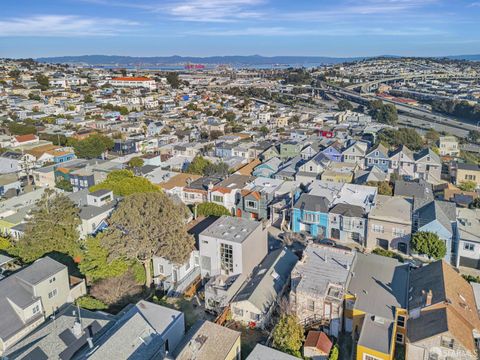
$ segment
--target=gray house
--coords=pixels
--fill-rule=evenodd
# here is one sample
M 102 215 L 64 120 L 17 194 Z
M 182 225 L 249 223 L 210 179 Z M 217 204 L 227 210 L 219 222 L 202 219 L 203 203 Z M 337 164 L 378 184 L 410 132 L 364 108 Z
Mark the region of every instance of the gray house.
M 243 323 L 263 328 L 268 322 L 277 302 L 282 296 L 289 281 L 291 272 L 298 259 L 291 251 L 286 249 L 278 249 L 268 254 L 262 262 L 254 271 L 249 279 L 243 285 L 240 290 L 231 302 L 232 312 L 232 318 Z
M 95 345 L 96 349 L 88 358 L 92 360 L 117 359 L 117 360 L 128 359 L 162 359 L 167 353 L 172 351 L 179 343 L 182 339 L 185 333 L 185 319 L 183 313 L 175 310 L 142 300 L 141 300 L 121 316 L 117 321 L 98 341 Z

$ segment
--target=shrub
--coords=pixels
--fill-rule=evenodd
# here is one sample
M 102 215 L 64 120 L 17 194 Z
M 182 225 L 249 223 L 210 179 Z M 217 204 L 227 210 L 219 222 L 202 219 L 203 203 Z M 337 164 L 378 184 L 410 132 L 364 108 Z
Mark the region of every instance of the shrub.
M 103 302 L 102 301 L 92 297 L 93 296 L 86 295 L 85 296 L 78 298 L 75 303 L 79 306 L 85 309 L 92 310 L 103 310 L 108 308 L 108 306 Z

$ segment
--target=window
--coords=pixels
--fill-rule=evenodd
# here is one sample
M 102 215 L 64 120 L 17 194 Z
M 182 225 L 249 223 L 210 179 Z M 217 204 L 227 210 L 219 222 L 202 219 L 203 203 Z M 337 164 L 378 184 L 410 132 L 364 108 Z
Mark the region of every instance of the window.
M 236 307 L 235 308 L 234 306 L 233 311 L 235 315 L 243 317 L 243 309 L 240 309 Z
M 401 237 L 405 236 L 406 231 L 404 230 L 406 229 L 397 228 L 393 228 L 392 233 L 394 237 Z
M 34 306 L 32 310 L 32 311 L 34 315 L 37 314 L 40 310 L 40 308 L 38 304 Z
M 382 360 L 374 356 L 367 354 L 363 354 L 363 360 Z
M 164 274 L 164 266 L 159 264 L 158 266 L 159 272 L 160 274 Z
M 221 265 L 222 269 L 228 273 L 232 272 L 233 270 L 233 249 L 232 245 L 221 243 L 220 246 L 220 255 Z
M 314 311 L 315 309 L 315 302 L 313 300 L 309 299 L 307 301 L 307 307 L 309 311 Z
M 186 270 L 189 270 L 190 268 L 190 262 L 189 260 L 186 264 Z
M 223 196 L 215 195 L 213 197 L 213 201 L 216 202 L 223 203 L 224 199 L 224 197 Z
M 475 247 L 476 246 L 472 243 L 464 243 L 464 250 L 470 251 L 474 251 Z
M 396 336 L 396 342 L 399 343 L 403 344 L 404 340 L 404 335 L 401 333 L 397 333 Z
M 255 201 L 247 200 L 246 203 L 246 207 L 249 208 L 253 209 L 257 209 L 257 202 Z
M 48 295 L 49 299 L 54 298 L 57 294 L 57 289 L 53 289 Z
M 372 231 L 376 233 L 383 233 L 384 231 L 384 227 L 381 225 L 376 224 L 372 224 Z
M 260 315 L 255 313 L 250 313 L 250 319 L 253 321 L 259 321 L 260 319 Z
M 49 283 L 52 283 L 56 281 L 56 278 L 55 277 L 51 277 L 53 278 L 49 279 Z
M 313 223 L 318 223 L 319 221 L 319 215 L 317 214 L 305 212 L 303 215 L 303 218 L 304 222 Z
M 404 328 L 405 326 L 405 316 L 399 315 L 397 318 L 397 326 Z

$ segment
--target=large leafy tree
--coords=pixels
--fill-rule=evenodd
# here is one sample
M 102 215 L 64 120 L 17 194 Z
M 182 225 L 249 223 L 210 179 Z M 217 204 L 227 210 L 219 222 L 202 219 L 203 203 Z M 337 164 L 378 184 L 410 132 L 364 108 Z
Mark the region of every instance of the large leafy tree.
M 58 194 L 51 189 L 47 189 L 37 204 L 36 208 L 32 212 L 30 220 L 27 222 L 24 236 L 16 243 L 12 252 L 26 262 L 31 262 L 41 257 L 50 252 L 54 251 L 67 254 L 73 257 L 79 255 L 80 249 L 78 227 L 81 223 L 79 216 L 79 209 L 68 197 L 62 194 Z
M 131 195 L 125 198 L 113 213 L 110 219 L 110 226 L 106 229 L 103 241 L 104 246 L 110 250 L 110 258 L 126 257 L 125 258 L 142 262 L 145 267 L 147 285 L 151 285 L 151 273 L 150 266 L 151 260 L 155 255 L 163 257 L 176 264 L 183 264 L 189 257 L 191 252 L 194 248 L 194 239 L 187 233 L 185 225 L 186 211 L 183 205 L 176 205 L 165 193 L 140 193 Z
M 295 315 L 282 315 L 280 319 L 275 327 L 273 331 L 273 346 L 281 351 L 288 353 L 294 356 L 300 357 L 301 353 L 300 352 L 304 339 L 304 331 L 303 327 L 299 322 Z
M 200 155 L 197 155 L 188 166 L 186 172 L 193 174 L 202 175 L 203 175 L 207 166 L 211 166 L 212 164 L 211 162 Z
M 83 140 L 79 140 L 72 138 L 68 138 L 68 144 L 74 148 L 75 153 L 78 158 L 92 159 L 101 157 L 102 154 L 106 151 L 112 149 L 114 145 L 114 141 L 110 138 L 100 134 L 94 134 Z
M 338 102 L 337 106 L 340 111 L 351 110 L 353 110 L 353 105 L 348 101 L 344 99 L 343 99 Z
M 463 191 L 471 192 L 475 191 L 475 190 L 477 186 L 476 182 L 472 181 L 467 181 L 460 183 L 458 187 Z
M 413 235 L 411 242 L 411 246 L 414 251 L 420 254 L 426 255 L 437 260 L 443 258 L 446 254 L 446 245 L 444 241 L 440 239 L 436 233 L 428 232 L 418 232 Z
M 134 175 L 132 171 L 128 170 L 116 170 L 118 171 L 113 171 L 108 174 L 106 180 L 91 187 L 89 191 L 96 191 L 102 189 L 112 190 L 115 195 L 122 196 L 126 196 L 137 193 L 159 192 L 161 191 L 159 187 L 151 183 L 148 179 Z

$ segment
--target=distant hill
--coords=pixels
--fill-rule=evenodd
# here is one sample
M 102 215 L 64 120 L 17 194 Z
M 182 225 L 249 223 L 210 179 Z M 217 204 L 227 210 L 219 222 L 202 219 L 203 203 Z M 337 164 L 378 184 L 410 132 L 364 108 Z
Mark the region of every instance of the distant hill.
M 250 65 L 256 65 L 295 64 L 299 65 L 306 64 L 335 64 L 344 62 L 365 59 L 363 58 L 346 58 L 302 56 L 282 56 L 266 57 L 257 55 L 245 56 L 222 56 L 200 57 L 169 56 L 167 57 L 142 57 L 120 56 L 96 55 L 86 55 L 82 56 L 43 57 L 35 60 L 46 63 L 82 63 L 92 65 L 109 65 L 148 64 L 172 64 L 199 63 L 216 65 L 221 64 Z
M 369 57 L 333 57 L 311 56 L 279 56 L 267 57 L 258 55 L 242 56 L 222 56 L 200 57 L 171 56 L 163 57 L 145 57 L 97 55 L 85 55 L 79 56 L 43 57 L 35 60 L 45 63 L 70 63 L 94 65 L 116 65 L 120 66 L 125 65 L 141 64 L 154 65 L 166 65 L 192 63 L 197 63 L 217 65 L 219 64 L 240 65 L 250 66 L 253 65 L 273 65 L 277 64 L 284 65 L 332 64 L 336 64 L 351 61 L 356 61 L 371 58 Z M 459 55 L 455 56 L 436 57 L 439 58 L 446 58 L 454 60 L 459 60 L 480 61 L 480 55 Z M 381 56 L 382 57 L 400 58 L 400 56 L 389 55 Z

